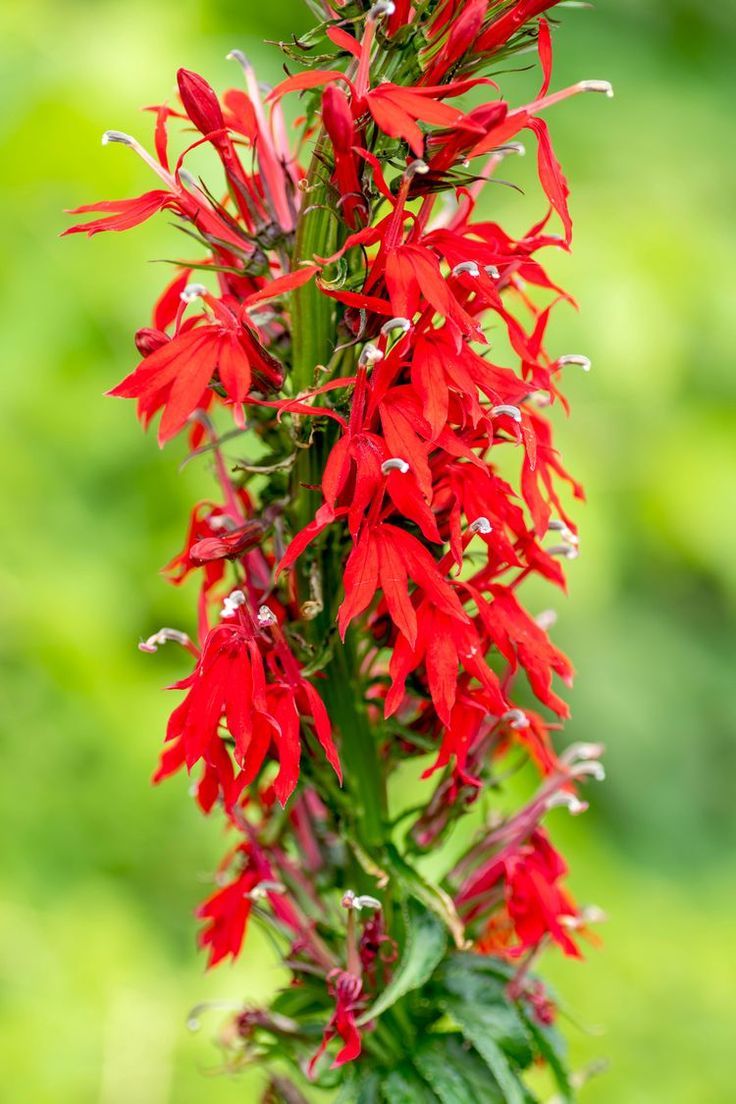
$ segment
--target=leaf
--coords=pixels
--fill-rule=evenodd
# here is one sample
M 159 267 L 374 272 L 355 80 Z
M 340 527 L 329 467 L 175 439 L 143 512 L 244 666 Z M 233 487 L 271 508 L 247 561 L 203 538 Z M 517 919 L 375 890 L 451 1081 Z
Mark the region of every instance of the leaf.
M 531 1016 L 522 1011 L 521 1016 L 537 1048 L 540 1055 L 549 1067 L 560 1094 L 561 1099 L 568 1104 L 574 1104 L 575 1096 L 568 1074 L 563 1061 L 563 1048 L 562 1041 L 555 1029 L 543 1027 Z
M 429 1036 L 419 1047 L 414 1057 L 414 1063 L 442 1104 L 503 1104 L 503 1098 L 485 1066 L 475 1051 L 464 1045 L 460 1036 L 453 1034 Z
M 480 955 L 472 952 L 460 951 L 448 956 L 435 976 L 433 982 L 462 1001 L 484 1005 L 507 1004 L 506 987 L 513 975 L 513 969 L 495 957 Z
M 528 1095 L 511 1066 L 508 1058 L 495 1036 L 498 1028 L 499 1014 L 503 1010 L 499 1007 L 489 1008 L 469 1005 L 459 1001 L 452 1001 L 447 1003 L 447 1010 L 460 1028 L 466 1040 L 474 1046 L 492 1073 L 502 1092 L 505 1104 L 525 1104 Z
M 437 1104 L 438 1098 L 432 1090 L 414 1069 L 408 1066 L 403 1066 L 391 1072 L 383 1082 L 382 1088 L 385 1104 Z
M 410 865 L 402 857 L 393 845 L 387 845 L 387 864 L 408 894 L 423 904 L 441 920 L 451 934 L 458 948 L 464 948 L 466 944 L 463 924 L 456 910 L 451 897 L 442 888 L 427 881 Z
M 407 940 L 403 956 L 391 980 L 373 1005 L 358 1020 L 359 1026 L 376 1018 L 407 994 L 425 985 L 443 957 L 447 946 L 447 934 L 444 926 L 433 912 L 419 908 L 410 900 L 407 910 Z

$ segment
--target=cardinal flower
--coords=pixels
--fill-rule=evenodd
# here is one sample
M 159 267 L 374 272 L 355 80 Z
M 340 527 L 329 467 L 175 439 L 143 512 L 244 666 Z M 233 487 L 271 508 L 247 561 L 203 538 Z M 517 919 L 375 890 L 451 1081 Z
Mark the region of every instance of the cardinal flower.
M 336 970 L 330 975 L 329 982 L 330 991 L 336 1002 L 335 1010 L 326 1028 L 319 1048 L 310 1061 L 307 1068 L 309 1077 L 314 1077 L 316 1065 L 333 1038 L 339 1037 L 343 1043 L 334 1060 L 331 1068 L 335 1069 L 358 1058 L 361 1052 L 361 1036 L 355 1019 L 361 1009 L 362 984 L 360 978 L 346 971 Z

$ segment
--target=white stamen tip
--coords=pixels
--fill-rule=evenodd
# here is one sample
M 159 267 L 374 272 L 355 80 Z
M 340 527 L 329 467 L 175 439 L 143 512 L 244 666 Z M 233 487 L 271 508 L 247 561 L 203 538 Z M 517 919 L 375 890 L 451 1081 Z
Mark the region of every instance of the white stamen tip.
M 103 133 L 101 141 L 103 145 L 114 143 L 119 143 L 129 146 L 133 146 L 137 145 L 136 140 L 131 136 L 123 132 L 112 130 L 108 130 Z
M 558 365 L 562 366 L 570 364 L 579 366 L 583 371 L 588 372 L 591 370 L 591 362 L 588 357 L 580 354 L 570 354 L 559 357 L 557 361 Z
M 261 605 L 257 612 L 257 621 L 260 626 L 265 628 L 274 624 L 277 623 L 277 617 L 269 607 L 265 605 Z
M 237 589 L 231 592 L 224 600 L 220 615 L 222 619 L 232 618 L 238 609 L 245 604 L 246 600 L 245 594 L 241 590 Z
M 557 614 L 555 610 L 551 609 L 547 609 L 539 613 L 535 619 L 536 624 L 543 630 L 546 631 L 554 626 L 557 620 Z
M 491 413 L 495 416 L 505 415 L 511 418 L 517 423 L 520 423 L 522 419 L 522 415 L 518 406 L 507 404 L 501 404 L 493 407 Z
M 526 714 L 520 709 L 516 708 L 512 708 L 502 715 L 502 720 L 509 721 L 511 729 L 520 730 L 530 727 L 530 721 Z
M 380 901 L 371 895 L 363 894 L 354 898 L 353 903 L 353 908 L 359 911 L 363 909 L 380 910 L 382 906 Z
M 243 69 L 248 69 L 250 66 L 246 56 L 240 49 L 232 49 L 226 56 L 226 60 L 233 60 L 240 64 Z
M 389 17 L 394 14 L 396 9 L 393 0 L 377 0 L 368 13 L 368 18 L 375 19 L 383 17 Z
M 244 895 L 254 901 L 261 900 L 267 897 L 271 893 L 282 894 L 286 892 L 286 888 L 284 884 L 277 881 L 267 880 L 263 880 Z
M 140 651 L 150 654 L 157 652 L 158 648 L 168 642 L 172 642 L 177 643 L 184 647 L 188 647 L 191 643 L 188 635 L 181 631 L 164 627 L 159 630 L 144 641 L 140 642 L 138 646 Z
M 383 324 L 380 331 L 383 336 L 387 336 L 395 330 L 400 330 L 404 333 L 408 332 L 411 328 L 411 321 L 402 317 L 395 317 Z
M 382 475 L 387 475 L 394 470 L 404 474 L 408 473 L 410 469 L 408 462 L 401 458 L 397 457 L 391 457 L 382 463 L 381 468 Z
M 411 179 L 416 174 L 424 175 L 430 171 L 427 163 L 421 159 L 414 159 L 407 167 L 404 173 L 405 178 Z
M 570 544 L 561 544 L 550 547 L 546 550 L 548 555 L 555 557 L 560 557 L 570 560 L 577 559 L 580 554 L 580 549 Z
M 562 757 L 571 762 L 572 760 L 585 761 L 598 760 L 603 754 L 605 750 L 604 744 L 588 742 L 578 742 L 570 745 Z
M 500 272 L 496 265 L 485 265 L 484 270 L 487 275 L 493 279 L 500 279 Z
M 547 809 L 550 810 L 557 807 L 563 807 L 567 808 L 570 814 L 576 816 L 586 811 L 589 807 L 588 803 L 582 801 L 573 794 L 565 791 L 562 791 L 550 796 L 547 801 Z
M 487 535 L 492 532 L 493 528 L 488 518 L 484 516 L 479 516 L 469 526 L 471 532 L 483 535 Z
M 574 763 L 570 769 L 570 773 L 575 777 L 590 777 L 595 780 L 601 782 L 605 780 L 606 774 L 603 764 L 597 760 L 591 760 Z
M 365 345 L 360 355 L 359 364 L 363 366 L 375 364 L 382 360 L 384 355 L 374 344 L 370 343 Z
M 583 92 L 594 92 L 603 94 L 610 98 L 614 97 L 614 91 L 611 83 L 604 80 L 586 80 L 579 82 L 578 88 Z
M 208 289 L 202 283 L 189 283 L 180 294 L 180 298 L 182 302 L 189 304 L 200 298 L 208 293 Z
M 475 261 L 469 260 L 458 264 L 453 267 L 451 273 L 453 277 L 456 277 L 465 274 L 477 279 L 480 275 L 480 270 L 478 265 Z

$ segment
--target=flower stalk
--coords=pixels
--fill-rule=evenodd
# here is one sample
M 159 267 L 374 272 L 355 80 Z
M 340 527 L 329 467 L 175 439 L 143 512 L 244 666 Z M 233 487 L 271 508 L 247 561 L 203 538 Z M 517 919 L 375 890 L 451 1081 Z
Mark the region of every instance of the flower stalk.
M 137 198 L 91 204 L 69 234 L 129 229 L 163 210 L 174 213 L 201 255 L 181 261 L 135 341 L 141 360 L 111 394 L 134 399 L 144 428 L 157 419 L 159 444 L 186 436 L 191 457 L 211 461 L 218 495 L 193 509 L 183 548 L 164 569 L 171 583 L 201 580 L 194 629 L 160 628 L 139 645 L 148 654 L 172 640 L 191 665 L 182 672 L 155 781 L 186 771 L 203 814 L 223 816 L 229 846 L 198 915 L 210 966 L 241 954 L 251 922 L 268 928 L 292 980 L 264 1009 L 243 1008 L 222 1034 L 235 1065 L 258 1062 L 271 1071 L 265 1100 L 305 1101 L 312 1081 L 341 1099 L 522 1101 L 532 1099 L 525 1074 L 535 1061 L 547 1061 L 564 1100 L 574 1093 L 554 1031 L 555 1002 L 533 970 L 545 948 L 578 958 L 596 911 L 579 907 L 565 887 L 567 865 L 547 834 L 546 817 L 557 807 L 577 816 L 588 808 L 580 787 L 604 776 L 597 744 L 556 748 L 556 731 L 570 712 L 557 684 L 570 685 L 573 666 L 548 636 L 555 616 L 526 609 L 522 583 L 532 575 L 564 588 L 564 566 L 581 552 L 573 509 L 583 490 L 561 465 L 546 407 L 564 404 L 562 370 L 587 358 L 547 351 L 549 311 L 570 298 L 548 277 L 541 259 L 550 248 L 569 249 L 572 232 L 567 185 L 541 113 L 584 91 L 611 92 L 605 81 L 584 81 L 552 93 L 551 0 L 344 0 L 304 40 L 282 45 L 295 71 L 263 99 L 253 68 L 237 50 L 244 85 L 219 96 L 199 74 L 179 71 L 179 104 L 156 107 L 155 156 L 133 138 L 109 130 L 105 141 L 131 146 L 155 172 L 156 187 Z M 541 208 L 517 239 L 479 208 L 497 166 L 527 131 L 535 143 Z M 511 56 L 537 49 L 543 83 L 530 103 L 511 106 L 494 85 Z M 522 807 L 503 813 L 496 796 L 522 755 L 541 777 Z M 223 173 L 218 184 L 196 184 L 183 163 L 200 143 L 215 150 Z M 183 116 L 199 135 L 175 158 L 169 150 L 169 126 Z M 416 781 L 435 779 L 424 802 L 388 782 L 407 765 Z M 298 141 L 291 143 L 281 109 L 285 95 L 303 99 Z M 472 834 L 461 826 L 482 795 L 490 812 Z M 500 474 L 509 454 L 519 462 L 514 485 Z M 497 327 L 505 329 L 512 364 L 494 344 Z M 430 851 L 441 875 L 428 878 L 424 858 Z M 444 849 L 456 830 L 466 850 Z

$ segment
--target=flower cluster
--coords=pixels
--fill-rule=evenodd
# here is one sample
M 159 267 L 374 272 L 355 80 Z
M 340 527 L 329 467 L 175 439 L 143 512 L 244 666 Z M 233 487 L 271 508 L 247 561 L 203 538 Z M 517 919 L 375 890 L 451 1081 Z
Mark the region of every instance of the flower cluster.
M 562 465 L 546 408 L 566 405 L 561 386 L 569 366 L 590 367 L 585 356 L 549 352 L 545 336 L 553 306 L 572 299 L 546 274 L 543 257 L 571 245 L 568 189 L 544 120 L 546 109 L 580 92 L 612 92 L 605 82 L 588 80 L 552 93 L 550 0 L 351 0 L 324 6 L 325 21 L 282 49 L 302 68 L 265 93 L 244 55 L 233 51 L 244 85 L 219 96 L 201 76 L 181 69 L 178 101 L 155 107 L 155 155 L 127 135 L 109 130 L 102 140 L 133 149 L 158 177 L 158 187 L 136 198 L 90 204 L 74 212 L 93 215 L 66 233 L 127 230 L 163 210 L 173 213 L 190 244 L 136 342 L 141 361 L 110 394 L 134 400 L 144 428 L 157 418 L 160 445 L 185 433 L 191 452 L 212 462 L 220 493 L 192 511 L 184 548 L 164 569 L 173 584 L 200 578 L 196 634 L 161 628 L 140 646 L 146 652 L 172 640 L 191 653 L 195 666 L 172 688 L 184 694 L 171 714 L 156 781 L 182 770 L 195 773 L 195 798 L 205 814 L 218 807 L 235 839 L 216 877 L 217 888 L 198 910 L 210 963 L 239 954 L 251 918 L 272 927 L 293 980 L 268 1009 L 245 1009 L 228 1028 L 227 1040 L 242 1060 L 286 1058 L 307 1077 L 334 1084 L 321 1056 L 339 1038 L 333 1069 L 349 1064 L 352 1087 L 385 1068 L 396 1099 L 447 1099 L 436 1073 L 462 1034 L 467 1060 L 486 1062 L 492 1099 L 521 1100 L 518 1076 L 536 1054 L 549 1061 L 567 1094 L 566 1073 L 546 1034 L 554 1004 L 528 968 L 542 946 L 552 943 L 574 957 L 592 914 L 579 908 L 563 885 L 567 867 L 541 824 L 551 807 L 583 812 L 580 781 L 603 776 L 596 744 L 556 750 L 552 734 L 569 712 L 557 682 L 571 685 L 572 665 L 548 636 L 553 614 L 529 612 L 520 599 L 521 584 L 532 575 L 564 589 L 563 563 L 578 556 L 578 534 L 570 507 L 583 491 Z M 439 850 L 461 819 L 525 757 L 540 775 L 539 788 L 521 810 L 473 820 L 476 835 L 438 883 L 423 874 L 422 855 Z M 536 146 L 540 214 L 520 238 L 501 228 L 479 197 L 505 158 L 522 153 L 525 133 Z M 510 1056 L 477 1040 L 456 979 L 475 977 L 483 963 L 486 989 L 536 1044 Z M 518 51 L 537 51 L 542 82 L 531 102 L 513 107 L 488 75 Z M 188 155 L 207 145 L 220 161 L 225 185 L 208 186 L 185 167 Z M 291 143 L 281 106 L 288 95 L 302 102 L 297 141 Z M 387 782 L 396 772 L 420 802 L 389 801 Z M 449 1014 L 458 1027 L 420 1045 L 422 1032 Z M 275 1074 L 265 1099 L 303 1099 Z M 169 151 L 172 122 L 188 136 L 183 153 Z M 416 1057 L 398 1074 L 392 1039 Z

